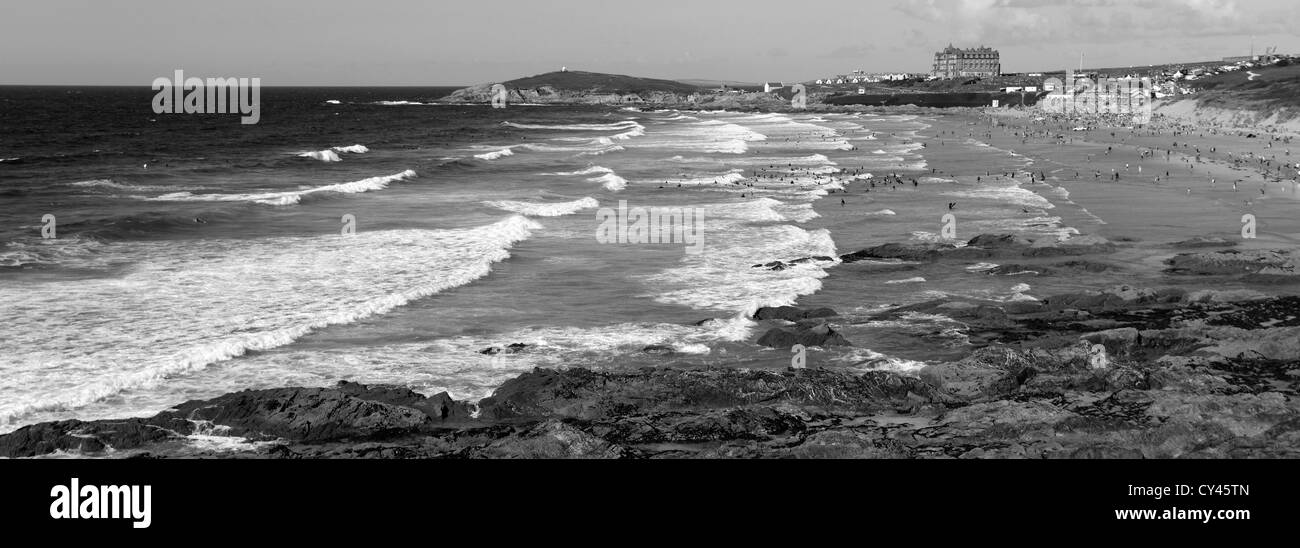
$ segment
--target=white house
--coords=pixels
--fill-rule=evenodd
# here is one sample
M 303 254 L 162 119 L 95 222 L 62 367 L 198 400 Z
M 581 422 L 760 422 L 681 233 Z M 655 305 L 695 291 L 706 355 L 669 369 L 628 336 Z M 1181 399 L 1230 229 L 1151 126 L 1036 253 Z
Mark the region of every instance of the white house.
M 776 82 L 766 82 L 764 85 L 764 93 L 770 93 L 774 91 L 782 89 L 785 87 L 784 83 Z

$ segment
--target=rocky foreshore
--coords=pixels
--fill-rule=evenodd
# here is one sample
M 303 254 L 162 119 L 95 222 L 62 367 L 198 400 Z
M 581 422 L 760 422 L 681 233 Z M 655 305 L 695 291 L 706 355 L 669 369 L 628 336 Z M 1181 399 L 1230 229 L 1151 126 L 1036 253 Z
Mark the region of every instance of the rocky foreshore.
M 478 404 L 456 401 L 446 394 L 427 397 L 404 388 L 342 382 L 331 388 L 288 388 L 231 393 L 211 400 L 188 402 L 150 418 L 42 423 L 0 436 L 0 457 L 36 457 L 69 453 L 87 457 L 342 458 L 1260 458 L 1300 456 L 1300 408 L 1296 401 L 1300 369 L 1300 298 L 1250 292 L 1123 287 L 1002 303 L 951 297 L 886 311 L 879 320 L 912 313 L 939 313 L 966 324 L 972 352 L 960 361 L 933 364 L 911 374 L 817 369 L 755 370 L 668 367 L 638 370 L 539 369 L 509 381 Z M 1294 278 L 1294 262 L 1286 253 L 1228 251 L 1181 254 L 1168 261 L 1171 276 L 1268 276 Z M 874 249 L 847 256 L 938 260 L 953 252 L 962 257 L 1067 257 L 1114 243 L 1086 240 L 1059 251 L 1006 237 L 981 236 L 963 248 Z M 785 307 L 758 310 L 755 319 L 783 322 L 756 341 L 779 349 L 801 344 L 849 344 L 833 328 L 840 319 L 834 310 Z

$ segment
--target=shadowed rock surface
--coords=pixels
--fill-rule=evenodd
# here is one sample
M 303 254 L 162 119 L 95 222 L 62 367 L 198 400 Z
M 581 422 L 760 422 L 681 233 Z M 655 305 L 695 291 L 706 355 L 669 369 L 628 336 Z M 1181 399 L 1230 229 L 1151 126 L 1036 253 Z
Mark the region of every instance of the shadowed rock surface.
M 907 261 L 932 262 L 943 260 L 972 260 L 1069 257 L 1110 253 L 1117 249 L 1117 245 L 1101 238 L 1088 236 L 1074 238 L 1063 242 L 1050 238 L 1034 241 L 1013 235 L 997 234 L 988 234 L 975 237 L 964 246 L 942 243 L 888 243 L 841 256 L 842 262 L 850 264 L 867 260 L 886 260 L 891 259 Z

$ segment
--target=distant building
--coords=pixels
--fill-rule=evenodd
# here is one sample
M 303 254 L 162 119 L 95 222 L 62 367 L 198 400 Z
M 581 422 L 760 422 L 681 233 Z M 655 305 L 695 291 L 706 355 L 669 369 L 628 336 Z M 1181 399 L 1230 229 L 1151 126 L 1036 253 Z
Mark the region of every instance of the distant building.
M 967 49 L 956 48 L 951 45 L 936 54 L 931 75 L 938 78 L 946 79 L 970 77 L 995 77 L 1001 75 L 1000 53 L 996 50 L 986 47 Z
M 782 89 L 785 87 L 784 83 L 776 82 L 766 82 L 764 85 L 764 93 L 770 93 Z

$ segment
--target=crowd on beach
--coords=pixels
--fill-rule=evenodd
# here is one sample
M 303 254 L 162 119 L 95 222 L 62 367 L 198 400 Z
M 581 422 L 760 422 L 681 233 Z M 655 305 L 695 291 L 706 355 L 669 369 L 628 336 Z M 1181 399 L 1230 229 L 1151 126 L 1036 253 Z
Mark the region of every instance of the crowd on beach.
M 1258 177 L 1260 196 L 1267 196 L 1273 182 L 1279 192 L 1300 193 L 1300 166 L 1289 147 L 1296 136 L 1273 126 L 1234 128 L 1218 124 L 1192 125 L 1181 119 L 1157 115 L 1142 124 L 1135 124 L 1131 116 L 1118 114 L 1071 114 L 1032 112 L 1018 116 L 1025 123 L 1006 123 L 998 113 L 986 117 L 990 130 L 983 132 L 983 137 L 993 139 L 993 130 L 999 129 L 1022 144 L 1053 144 L 1061 146 L 1078 142 L 1107 143 L 1105 151 L 1088 155 L 1085 163 L 1090 165 L 1099 160 L 1098 155 L 1111 156 L 1120 146 L 1135 149 L 1141 161 L 1164 159 L 1166 164 L 1182 164 L 1148 172 L 1143 164 L 1124 163 L 1123 167 L 1109 167 L 1109 173 L 1085 167 L 1073 173 L 1076 180 L 1091 175 L 1094 180 L 1121 182 L 1126 180 L 1145 181 L 1155 185 L 1164 185 L 1200 173 L 1212 189 L 1218 185 L 1215 167 L 1225 167 L 1242 174 L 1231 181 L 1233 192 L 1240 192 L 1245 184 Z M 1168 139 L 1169 146 L 1153 144 L 1153 141 Z M 1186 186 L 1186 191 L 1190 196 L 1194 187 Z M 1228 144 L 1222 151 L 1217 143 Z

